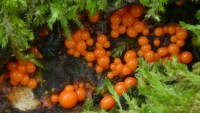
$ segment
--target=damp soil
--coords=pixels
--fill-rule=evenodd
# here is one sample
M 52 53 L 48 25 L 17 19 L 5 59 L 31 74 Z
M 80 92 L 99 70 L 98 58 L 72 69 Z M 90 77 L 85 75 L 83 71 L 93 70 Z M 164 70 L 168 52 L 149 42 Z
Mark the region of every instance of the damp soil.
M 94 84 L 97 82 L 97 78 L 94 69 L 90 68 L 87 66 L 87 62 L 82 58 L 77 59 L 71 56 L 69 56 L 65 53 L 62 53 L 47 63 L 45 65 L 45 69 L 42 69 L 41 72 L 43 76 L 42 77 L 43 81 L 46 81 L 42 83 L 41 82 L 40 86 L 33 90 L 36 99 L 40 101 L 41 97 L 47 96 L 57 92 L 59 93 L 64 87 L 64 86 L 68 84 L 72 84 L 75 82 L 80 81 L 91 82 L 89 83 Z M 18 109 L 13 107 L 11 103 L 7 98 L 5 94 L 5 91 L 0 91 L 0 113 L 59 113 L 77 113 L 81 111 L 83 103 L 78 103 L 75 108 L 70 109 L 66 109 L 62 108 L 59 104 L 57 104 L 51 108 L 43 107 L 42 105 L 37 107 L 37 109 L 29 111 L 21 111 Z M 11 88 L 12 86 L 6 84 L 6 83 L 1 85 L 1 88 L 7 88 L 5 87 Z M 19 87 L 23 87 L 21 86 L 16 86 Z M 4 82 L 8 82 L 10 81 L 6 81 Z M 54 89 L 53 91 L 51 90 Z

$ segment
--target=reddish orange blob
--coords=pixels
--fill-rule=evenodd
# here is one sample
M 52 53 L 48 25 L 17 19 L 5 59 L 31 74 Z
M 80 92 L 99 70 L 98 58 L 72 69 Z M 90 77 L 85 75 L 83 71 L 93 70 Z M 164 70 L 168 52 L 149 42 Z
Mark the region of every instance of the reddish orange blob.
M 97 23 L 95 22 L 99 21 L 100 15 L 98 12 L 96 14 L 92 16 L 88 16 L 88 20 L 93 23 Z
M 127 27 L 132 26 L 135 21 L 135 19 L 131 14 L 127 12 L 128 13 L 125 13 L 122 17 L 122 24 Z
M 28 83 L 28 87 L 32 89 L 36 88 L 38 84 L 37 80 L 32 78 L 33 79 L 30 79 Z
M 112 96 L 106 96 L 101 100 L 100 104 L 101 108 L 107 110 L 111 109 L 115 104 L 116 102 Z
M 144 9 L 145 8 L 140 5 L 132 5 L 130 8 L 130 13 L 131 13 L 133 17 L 140 17 L 143 13 Z
M 150 51 L 145 52 L 144 57 L 146 61 L 150 62 L 154 61 L 155 55 L 155 54 L 152 50 L 148 50 Z
M 118 82 L 114 87 L 115 90 L 118 95 L 121 96 L 125 91 L 126 93 L 127 89 L 124 83 L 125 82 Z
M 124 84 L 127 89 L 136 85 L 137 83 L 137 79 L 134 77 L 128 77 L 124 80 Z
M 75 106 L 78 100 L 77 98 L 77 94 L 73 91 L 62 91 L 59 96 L 59 102 L 62 107 L 67 108 L 71 108 Z

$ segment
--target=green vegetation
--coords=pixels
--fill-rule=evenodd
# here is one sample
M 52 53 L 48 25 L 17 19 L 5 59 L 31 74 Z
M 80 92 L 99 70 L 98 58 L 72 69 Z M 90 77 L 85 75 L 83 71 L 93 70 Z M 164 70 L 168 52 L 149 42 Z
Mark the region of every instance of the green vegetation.
M 199 85 L 200 81 L 200 76 L 193 73 L 188 70 L 187 66 L 176 62 L 176 58 L 172 61 L 168 61 L 164 67 L 162 67 L 162 63 L 161 61 L 155 64 L 149 64 L 145 63 L 142 59 L 139 59 L 139 67 L 137 71 L 136 75 L 138 79 L 138 84 L 137 86 L 139 90 L 140 94 L 141 94 L 148 98 L 146 100 L 146 104 L 143 104 L 142 107 L 141 111 L 143 112 L 147 111 L 156 113 L 161 112 L 170 112 L 174 113 L 179 112 L 183 112 L 188 113 L 186 112 L 194 113 L 199 111 L 198 104 L 194 103 L 196 101 L 200 101 L 198 100 L 200 99 L 193 96 L 198 94 L 200 89 Z
M 121 57 L 124 51 L 127 50 L 128 50 L 129 46 L 126 42 L 121 42 L 116 45 L 118 46 L 114 48 L 112 52 L 112 57 L 117 58 L 117 57 Z
M 196 46 L 200 46 L 200 10 L 199 9 L 196 13 L 196 17 L 199 21 L 199 23 L 196 25 L 187 24 L 187 23 L 181 21 L 180 24 L 182 27 L 192 32 L 192 44 Z
M 182 27 L 190 31 L 192 36 L 192 45 L 196 46 L 199 50 L 200 48 L 200 11 L 199 9 L 196 13 L 196 19 L 199 21 L 198 24 L 194 25 L 188 24 L 184 22 L 181 21 L 180 24 Z M 193 68 L 192 72 L 199 75 L 200 73 L 200 62 L 196 62 L 192 67 Z M 196 2 L 198 2 L 197 0 Z
M 168 0 L 140 0 L 140 3 L 144 6 L 148 7 L 149 8 L 146 15 L 144 16 L 147 18 L 152 18 L 158 21 L 160 21 L 160 18 L 159 13 L 164 13 L 165 11 L 165 9 L 164 4 L 165 6 L 168 2 Z
M 53 1 L 45 0 L 37 0 L 33 1 L 25 0 L 1 0 L 0 3 L 1 8 L 0 9 L 0 14 L 2 15 L 0 18 L 0 44 L 1 48 L 11 48 L 14 54 L 18 59 L 25 60 L 29 60 L 35 58 L 31 55 L 26 56 L 27 53 L 22 52 L 30 48 L 30 42 L 34 40 L 34 36 L 33 29 L 43 25 L 47 25 L 52 30 L 55 23 L 59 23 L 63 31 L 67 37 L 70 37 L 71 31 L 70 24 L 71 22 L 76 23 L 77 27 L 81 27 L 82 25 L 79 14 L 85 11 L 89 11 L 89 15 L 94 15 L 97 11 L 101 10 L 101 11 L 105 10 L 108 6 L 108 0 L 51 0 Z M 153 18 L 158 21 L 160 21 L 160 17 L 159 14 L 165 12 L 165 5 L 171 1 L 167 0 L 161 0 L 157 1 L 153 0 L 140 0 L 141 4 L 149 8 L 145 16 L 147 18 Z M 200 43 L 199 32 L 199 26 L 195 26 L 184 23 L 180 23 L 187 29 L 192 31 L 195 37 L 199 37 L 193 41 L 195 46 Z M 123 2 L 128 2 L 132 3 L 137 1 L 133 0 L 116 0 L 114 5 L 118 5 Z M 199 20 L 199 10 L 197 13 L 197 17 Z M 199 0 L 194 0 L 194 2 L 199 2 Z
M 50 0 L 52 1 L 46 0 L 36 0 L 32 1 L 28 0 L 1 0 L 0 3 L 0 15 L 1 13 L 0 20 L 0 33 L 1 31 L 0 38 L 0 44 L 1 48 L 11 48 L 14 54 L 18 59 L 25 60 L 29 60 L 34 58 L 33 55 L 26 56 L 22 51 L 26 50 L 30 48 L 30 42 L 34 40 L 34 38 L 33 29 L 39 27 L 39 26 L 48 25 L 49 29 L 53 29 L 53 25 L 57 22 L 60 23 L 61 26 L 65 34 L 65 35 L 69 37 L 71 33 L 70 28 L 70 22 L 74 22 L 78 27 L 81 27 L 82 23 L 80 21 L 79 17 L 79 13 L 85 11 L 89 11 L 89 15 L 94 15 L 97 11 L 102 10 L 106 8 L 108 4 L 108 0 Z
M 200 75 L 200 62 L 196 62 L 192 67 L 193 68 L 192 71 L 194 73 Z
M 84 112 L 87 113 L 87 111 L 94 111 L 93 102 L 92 97 L 90 96 L 88 97 L 87 98 L 84 103 L 83 108 L 84 108 L 83 112 L 84 113 Z
M 150 64 L 144 61 L 144 59 L 140 58 L 139 59 L 139 66 L 135 74 L 138 80 L 137 88 L 139 91 L 139 95 L 143 95 L 145 98 L 145 102 L 140 105 L 139 102 L 141 98 L 136 97 L 132 98 L 126 93 L 123 94 L 128 106 L 128 110 L 123 110 L 122 107 L 122 103 L 120 102 L 120 98 L 116 93 L 113 87 L 113 84 L 107 79 L 105 79 L 106 85 L 109 91 L 113 96 L 113 97 L 116 101 L 116 106 L 118 106 L 118 108 L 115 107 L 109 111 L 112 112 L 114 109 L 121 113 L 151 113 L 149 112 L 158 113 L 197 113 L 200 109 L 198 106 L 200 105 L 200 99 L 199 95 L 200 91 L 200 76 L 189 71 L 186 65 L 181 64 L 176 62 L 176 58 L 175 57 L 173 61 L 167 61 L 165 66 L 162 65 L 162 61 L 161 60 L 158 62 L 154 64 Z M 104 112 L 106 111 L 101 111 Z

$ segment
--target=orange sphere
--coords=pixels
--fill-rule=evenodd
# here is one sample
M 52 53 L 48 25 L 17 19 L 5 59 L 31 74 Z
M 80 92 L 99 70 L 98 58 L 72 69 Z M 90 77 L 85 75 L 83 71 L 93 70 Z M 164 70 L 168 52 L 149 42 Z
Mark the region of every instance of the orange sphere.
M 99 20 L 100 16 L 101 15 L 97 12 L 96 14 L 92 16 L 88 16 L 88 20 L 93 23 L 95 23 Z
M 137 83 L 137 79 L 134 77 L 128 77 L 124 80 L 124 84 L 127 89 L 136 85 Z
M 79 102 L 84 100 L 86 97 L 86 90 L 82 88 L 77 88 L 75 91 L 77 95 L 77 99 Z
M 57 103 L 59 100 L 59 95 L 58 94 L 55 94 L 51 95 L 50 99 L 53 103 Z
M 111 109 L 115 104 L 116 102 L 112 96 L 106 96 L 101 100 L 100 104 L 101 108 L 107 110 Z
M 78 100 L 76 92 L 72 91 L 65 91 L 65 90 L 61 92 L 59 96 L 59 102 L 62 107 L 67 108 L 71 108 L 75 106 Z
M 124 82 L 118 82 L 115 86 L 114 88 L 117 94 L 120 96 L 124 93 L 122 92 L 126 92 L 127 90 L 126 86 L 125 86 Z
M 108 66 L 110 62 L 110 58 L 106 55 L 104 56 L 102 56 L 97 59 L 97 64 L 100 66 L 104 67 Z
M 33 78 L 29 80 L 28 85 L 29 88 L 33 89 L 37 87 L 38 83 L 36 79 Z

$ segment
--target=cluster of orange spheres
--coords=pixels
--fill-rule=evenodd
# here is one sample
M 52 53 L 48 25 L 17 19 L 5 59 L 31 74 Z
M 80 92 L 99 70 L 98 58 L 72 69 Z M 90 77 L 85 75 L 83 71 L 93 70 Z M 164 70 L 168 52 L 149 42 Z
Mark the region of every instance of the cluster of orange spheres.
M 124 93 L 122 92 L 126 92 L 129 88 L 136 86 L 137 82 L 137 79 L 134 77 L 128 77 L 123 81 L 125 82 L 117 82 L 114 87 L 115 90 L 118 95 L 120 96 Z
M 117 76 L 119 77 L 127 77 L 124 81 L 125 82 L 118 82 L 114 88 L 117 94 L 121 96 L 123 92 L 127 91 L 131 87 L 135 86 L 137 83 L 137 79 L 133 77 L 128 77 L 130 75 L 134 72 L 138 65 L 137 57 L 143 57 L 148 62 L 153 62 L 158 60 L 162 58 L 164 64 L 165 60 L 171 60 L 175 56 L 177 56 L 177 61 L 184 64 L 188 64 L 192 61 L 193 57 L 192 53 L 188 51 L 185 51 L 181 48 L 185 45 L 185 41 L 188 36 L 188 31 L 181 27 L 177 25 L 169 25 L 156 27 L 151 34 L 149 28 L 145 22 L 140 20 L 140 18 L 144 11 L 144 7 L 140 5 L 130 5 L 122 8 L 112 13 L 109 19 L 111 24 L 111 30 L 110 34 L 112 38 L 118 38 L 120 35 L 125 34 L 130 38 L 134 38 L 137 40 L 139 47 L 136 51 L 132 49 L 126 51 L 123 58 L 114 58 L 114 60 L 111 64 L 110 56 L 112 52 L 105 50 L 110 47 L 110 42 L 107 36 L 103 34 L 98 34 L 96 42 L 90 37 L 90 33 L 86 30 L 78 30 L 72 34 L 72 39 L 65 39 L 65 45 L 67 49 L 67 53 L 76 57 L 84 56 L 85 60 L 88 62 L 88 66 L 92 68 L 94 61 L 96 62 L 95 71 L 98 73 L 102 73 L 106 69 L 110 68 L 110 72 L 107 73 L 107 78 L 112 79 Z M 112 96 L 107 95 L 102 99 L 100 104 L 103 109 L 107 110 L 113 107 L 116 103 Z M 89 22 L 96 23 L 99 19 L 99 12 L 97 14 L 88 18 Z M 164 44 L 159 40 L 162 38 L 167 38 L 170 42 L 168 45 Z M 64 107 L 71 108 L 61 104 L 64 101 L 60 101 L 60 95 L 59 100 L 60 104 Z M 92 49 L 87 49 L 87 46 L 92 46 Z M 152 36 L 153 38 L 153 44 L 151 44 Z M 66 104 L 65 100 L 63 104 Z M 154 46 L 156 49 L 153 50 Z M 66 91 L 63 92 L 66 93 Z
M 129 50 L 124 54 L 124 58 L 125 64 L 123 64 L 122 60 L 119 58 L 115 58 L 113 63 L 110 64 L 110 69 L 111 71 L 107 73 L 107 77 L 110 79 L 114 78 L 115 76 L 124 77 L 132 73 L 137 68 L 138 64 L 138 62 L 136 56 L 136 52 L 133 50 Z
M 155 53 L 152 49 L 152 45 L 149 44 L 148 35 L 149 37 L 149 29 L 145 22 L 139 20 L 139 17 L 141 17 L 143 13 L 144 9 L 142 6 L 138 5 L 131 5 L 122 8 L 116 11 L 110 16 L 111 30 L 111 37 L 116 38 L 118 38 L 120 34 L 124 34 L 126 33 L 129 38 L 135 38 L 140 35 L 139 34 L 139 33 L 143 34 L 138 38 L 138 43 L 140 46 L 139 50 L 137 52 L 137 56 L 139 57 L 143 57 L 149 62 L 157 61 L 158 59 L 163 58 L 165 62 L 165 60 L 171 60 L 175 54 L 178 58 L 178 62 L 180 62 L 186 64 L 190 63 L 192 61 L 193 57 L 190 51 L 183 51 L 180 54 L 181 50 L 179 49 L 185 45 L 185 40 L 188 36 L 188 32 L 184 29 L 177 25 L 167 25 L 162 27 L 158 27 L 154 29 L 154 34 L 155 38 L 153 44 L 154 46 L 159 47 L 157 51 Z M 170 39 L 168 39 L 172 42 L 167 46 L 161 46 L 161 41 L 160 43 L 159 37 L 166 36 L 170 35 Z M 112 79 L 112 74 L 109 74 L 111 77 Z
M 140 49 L 137 51 L 137 55 L 140 57 L 144 57 L 148 62 L 156 61 L 163 57 L 164 60 L 171 60 L 176 54 L 177 58 L 177 61 L 183 63 L 183 64 L 187 64 L 191 62 L 193 58 L 193 56 L 191 52 L 187 51 L 182 51 L 181 53 L 181 46 L 182 48 L 185 44 L 185 40 L 188 36 L 188 34 L 187 30 L 184 29 L 177 25 L 169 25 L 167 26 L 154 28 L 154 34 L 156 37 L 153 42 L 154 46 L 158 47 L 157 51 L 155 52 L 153 51 L 151 46 L 149 43 L 148 37 L 146 36 L 140 36 L 138 39 L 138 44 L 140 45 Z M 165 35 L 170 35 L 169 40 L 170 40 L 170 44 L 166 46 L 162 46 L 160 41 L 159 38 L 159 37 L 164 38 L 162 37 L 160 36 L 166 36 L 165 38 L 169 38 Z
M 132 6 L 127 6 L 120 9 L 116 11 L 110 16 L 111 29 L 111 37 L 116 38 L 118 38 L 120 34 L 125 34 L 125 33 L 131 38 L 135 38 L 140 33 L 142 33 L 144 35 L 148 35 L 149 33 L 149 29 L 144 22 L 139 20 L 139 17 L 141 17 L 143 13 L 144 9 L 144 7 L 139 5 L 130 5 Z
M 90 33 L 86 30 L 78 29 L 80 30 L 78 30 L 72 34 L 72 38 L 68 39 L 70 38 L 66 38 L 65 42 L 64 42 L 66 49 L 67 47 L 67 52 L 69 55 L 73 55 L 73 56 L 78 58 L 82 55 L 85 55 L 86 51 L 87 53 L 86 48 L 87 46 L 91 46 L 95 43 L 94 42 L 93 38 L 90 37 Z
M 86 97 L 87 93 L 86 90 L 83 85 L 78 85 L 80 86 L 76 87 L 73 85 L 66 85 L 64 88 L 63 92 L 62 90 L 60 94 L 55 94 L 51 95 L 51 100 L 54 104 L 55 103 L 59 102 L 60 105 L 65 108 L 70 108 L 74 107 L 77 103 L 78 102 L 84 101 Z
M 32 89 L 36 88 L 38 83 L 36 79 L 32 78 L 29 77 L 29 74 L 31 74 L 35 72 L 36 71 L 36 67 L 35 64 L 34 64 L 31 62 L 23 62 L 20 61 L 16 62 L 9 62 L 7 65 L 7 69 L 9 70 L 9 74 L 8 74 L 10 79 L 10 83 L 14 86 L 17 86 L 19 84 L 23 84 L 21 85 L 27 86 Z
M 97 41 L 95 45 L 94 53 L 97 64 L 95 67 L 95 71 L 98 73 L 102 73 L 104 70 L 109 68 L 110 61 L 110 57 L 108 57 L 112 54 L 111 53 L 110 51 L 106 51 L 106 49 L 110 47 L 110 42 L 107 37 L 106 35 L 102 34 L 98 34 L 97 39 Z M 85 58 L 88 62 L 89 61 L 86 55 Z
M 118 95 L 120 96 L 130 88 L 136 86 L 137 82 L 137 79 L 133 77 L 128 77 L 123 81 L 125 82 L 117 82 L 115 86 L 114 87 L 115 90 Z M 100 101 L 100 105 L 102 109 L 108 110 L 112 108 L 115 104 L 116 102 L 114 98 L 110 95 L 107 95 Z
M 94 44 L 94 39 L 92 38 L 90 38 L 90 34 L 88 31 L 84 30 L 79 30 L 72 34 L 72 39 L 66 39 L 65 42 L 65 47 L 67 48 L 67 52 L 69 55 L 73 55 L 75 57 L 80 57 L 80 55 L 84 56 L 85 60 L 88 62 L 88 66 L 91 67 L 93 66 L 93 62 L 96 61 L 97 63 L 95 69 L 97 73 L 102 73 L 103 70 L 109 68 L 110 58 L 108 57 L 112 54 L 111 53 L 110 51 L 106 51 L 106 49 L 110 47 L 110 42 L 107 37 L 107 36 L 103 34 L 98 34 L 97 39 L 97 40 Z M 87 50 L 87 46 L 91 46 L 94 45 L 95 43 L 95 47 L 94 50 L 89 51 Z

